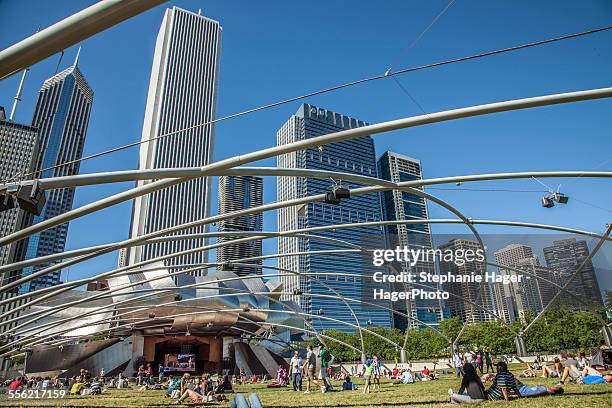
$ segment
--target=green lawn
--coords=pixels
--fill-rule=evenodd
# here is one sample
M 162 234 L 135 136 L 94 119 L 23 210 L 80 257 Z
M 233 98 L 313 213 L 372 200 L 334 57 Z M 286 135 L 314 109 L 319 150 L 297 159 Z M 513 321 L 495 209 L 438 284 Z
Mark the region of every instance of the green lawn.
M 258 392 L 264 407 L 287 408 L 301 407 L 316 408 L 326 406 L 357 408 L 377 406 L 384 407 L 447 407 L 456 406 L 448 403 L 447 392 L 449 387 L 458 388 L 458 382 L 453 376 L 447 375 L 436 381 L 397 386 L 392 385 L 388 382 L 383 383 L 382 390 L 364 396 L 361 391 L 305 394 L 293 392 L 289 389 L 268 389 L 263 385 L 249 385 L 237 387 L 237 391 L 243 393 Z M 173 401 L 162 397 L 163 391 L 112 390 L 102 395 L 90 397 L 71 397 L 61 400 L 36 400 L 22 401 L 8 400 L 5 395 L 0 396 L 0 407 L 18 406 L 44 406 L 48 407 L 63 406 L 132 407 L 170 406 Z M 603 385 L 567 385 L 563 396 L 516 400 L 511 402 L 511 406 L 536 408 L 545 407 L 612 407 L 612 383 Z M 555 381 L 551 379 L 536 379 L 523 381 L 528 384 L 539 384 L 552 385 Z M 503 406 L 505 402 L 485 402 L 483 406 Z M 211 405 L 227 407 L 229 403 L 216 403 Z M 360 386 L 364 381 L 357 379 Z

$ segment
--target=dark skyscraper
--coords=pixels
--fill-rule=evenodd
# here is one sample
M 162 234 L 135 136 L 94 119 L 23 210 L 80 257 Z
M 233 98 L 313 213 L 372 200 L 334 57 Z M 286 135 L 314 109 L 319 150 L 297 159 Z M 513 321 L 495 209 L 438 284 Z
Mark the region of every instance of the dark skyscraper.
M 384 221 L 428 219 L 428 211 L 425 199 L 406 191 L 389 190 L 381 193 L 382 214 Z M 377 162 L 379 176 L 385 180 L 396 182 L 419 180 L 423 179 L 420 161 L 397 153 L 386 151 Z M 389 225 L 384 228 L 388 248 L 393 249 L 399 246 L 406 246 L 416 249 L 421 248 L 432 249 L 432 239 L 429 224 L 401 224 L 399 225 Z M 442 306 L 439 300 L 417 300 L 411 299 L 406 302 L 394 302 L 394 306 L 401 312 L 430 325 L 437 325 L 442 317 L 441 313 Z M 418 262 L 411 271 L 407 263 L 402 263 L 401 267 L 404 272 L 418 273 L 423 272 L 435 274 L 435 266 L 433 262 Z M 405 330 L 408 325 L 410 328 L 419 327 L 419 322 L 408 324 L 406 318 L 396 314 L 394 318 L 396 327 Z M 395 291 L 405 291 L 402 284 L 396 284 Z M 408 285 L 408 290 L 412 289 L 411 285 Z
M 5 180 L 19 174 L 23 175 L 30 173 L 35 170 L 38 144 L 38 132 L 36 128 L 6 121 L 0 111 L 0 179 Z M 31 222 L 31 216 L 23 210 L 17 207 L 0 212 L 0 236 L 6 236 L 24 228 Z M 21 241 L 0 247 L 0 266 L 23 260 L 26 241 Z M 2 285 L 10 283 L 20 271 L 7 271 L 0 279 Z M 7 196 L 0 195 L 0 200 L 13 200 Z
M 220 176 L 219 180 L 218 199 L 218 213 L 221 215 L 263 205 L 263 179 L 259 177 L 247 176 Z M 230 265 L 227 264 L 233 261 L 245 258 L 258 257 L 262 255 L 262 240 L 255 240 L 223 246 L 217 249 L 217 263 L 227 263 L 225 265 L 218 265 L 218 269 L 230 270 L 241 276 L 261 273 L 261 268 Z M 263 226 L 263 213 L 258 213 L 233 218 L 221 221 L 217 224 L 219 232 L 240 231 L 261 231 Z M 261 265 L 263 260 L 240 262 L 257 265 Z M 228 241 L 237 237 L 219 237 L 218 242 Z
M 552 269 L 558 274 L 560 281 L 564 284 L 590 254 L 586 241 L 582 240 L 578 241 L 574 238 L 553 241 L 553 245 L 543 249 L 547 266 Z M 568 289 L 578 296 L 586 301 L 601 305 L 603 304 L 600 290 L 593 265 L 591 261 L 588 261 L 577 276 L 569 285 Z M 580 303 L 567 296 L 567 303 L 580 307 Z
M 78 175 L 80 163 L 74 163 L 49 170 L 44 169 L 81 158 L 93 100 L 93 92 L 77 65 L 78 57 L 75 64 L 45 81 L 39 93 L 32 125 L 38 129 L 40 142 L 36 166 L 39 178 Z M 68 222 L 29 237 L 26 258 L 30 259 L 64 251 L 67 236 Z M 64 213 L 72 209 L 75 188 L 48 190 L 46 204 L 42 213 L 34 218 L 33 223 L 37 223 Z M 60 279 L 60 270 L 48 275 L 37 278 L 23 285 L 21 291 L 26 292 L 56 284 Z M 32 267 L 28 267 L 23 270 L 23 275 L 27 275 L 51 265 L 43 264 Z
M 493 304 L 488 283 L 483 279 L 483 283 L 465 282 L 450 282 L 443 285 L 444 289 L 452 295 L 445 302 L 445 308 L 447 308 L 452 316 L 458 316 L 463 322 L 471 323 L 495 320 L 495 316 L 491 312 L 487 313 L 484 309 L 491 311 L 493 310 Z M 454 262 L 445 262 L 441 260 L 439 263 L 441 274 L 462 275 L 479 275 L 484 277 L 486 270 L 486 264 L 479 262 L 467 262 L 460 266 Z M 450 250 L 456 253 L 459 251 L 475 251 L 481 248 L 480 244 L 476 241 L 464 239 L 455 239 L 444 245 L 437 248 L 443 251 Z
M 347 250 L 347 245 L 300 237 L 278 237 L 279 263 L 281 268 L 302 273 L 320 274 L 320 277 L 292 276 L 281 277 L 285 292 L 296 292 L 283 298 L 297 301 L 307 313 L 316 314 L 322 310 L 326 316 L 349 322 L 355 322 L 355 318 L 345 304 L 337 299 L 329 298 L 330 290 L 315 282 L 318 278 L 346 298 L 373 300 L 373 290 L 367 290 L 368 279 L 377 271 L 369 258 L 366 263 L 361 254 L 350 253 L 334 254 L 284 255 L 304 251 Z M 312 148 L 277 156 L 278 168 L 316 169 L 357 174 L 376 178 L 376 161 L 374 143 L 370 135 L 326 145 L 322 149 Z M 381 209 L 378 194 L 372 193 L 343 199 L 338 205 L 322 202 L 278 209 L 278 228 L 280 232 L 296 229 L 380 220 Z M 277 146 L 339 131 L 366 126 L 366 122 L 331 111 L 304 103 L 295 114 L 277 131 Z M 337 180 L 282 176 L 277 179 L 277 200 L 290 200 L 329 192 Z M 318 236 L 344 241 L 351 244 L 369 247 L 382 245 L 382 230 L 376 226 L 361 226 L 348 229 L 341 229 L 316 232 Z M 392 321 L 389 310 L 352 303 L 351 307 L 362 324 L 391 327 Z M 349 326 L 328 320 L 314 318 L 312 322 L 316 328 L 332 328 L 347 331 L 354 330 Z M 345 187 L 354 188 L 358 184 L 342 182 Z M 346 276 L 347 272 L 356 276 Z M 385 300 L 384 306 L 390 307 Z

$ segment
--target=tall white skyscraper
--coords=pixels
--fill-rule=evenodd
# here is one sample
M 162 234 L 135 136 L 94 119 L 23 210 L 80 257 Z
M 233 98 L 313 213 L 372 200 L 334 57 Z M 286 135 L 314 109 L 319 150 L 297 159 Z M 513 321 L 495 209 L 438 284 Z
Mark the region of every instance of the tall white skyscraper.
M 166 10 L 157 39 L 150 81 L 142 135 L 142 141 L 152 141 L 141 144 L 139 169 L 201 166 L 211 163 L 214 137 L 214 125 L 191 127 L 212 121 L 215 117 L 222 28 L 218 22 L 195 13 L 174 7 Z M 134 237 L 206 217 L 210 210 L 210 196 L 211 178 L 199 178 L 139 198 L 134 201 L 130 236 Z M 203 239 L 170 241 L 132 248 L 127 258 L 129 265 L 148 259 L 205 245 L 207 240 Z M 207 253 L 199 252 L 166 260 L 166 266 L 201 264 L 207 261 Z M 184 231 L 193 234 L 205 232 L 208 228 L 203 226 Z M 152 139 L 177 131 L 177 134 L 156 140 Z M 145 185 L 150 181 L 138 181 L 137 186 Z

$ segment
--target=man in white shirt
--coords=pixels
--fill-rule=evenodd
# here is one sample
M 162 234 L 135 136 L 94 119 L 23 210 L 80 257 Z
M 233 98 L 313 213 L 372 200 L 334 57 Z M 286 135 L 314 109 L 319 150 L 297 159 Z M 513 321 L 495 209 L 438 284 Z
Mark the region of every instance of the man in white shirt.
M 461 372 L 463 364 L 463 360 L 460 354 L 459 355 L 459 351 L 455 350 L 453 357 L 453 363 L 455 370 L 457 379 L 461 376 Z
M 290 376 L 292 379 L 293 391 L 302 391 L 302 367 L 303 363 L 302 359 L 299 355 L 298 351 L 295 351 L 293 356 L 290 361 L 289 368 L 290 372 Z

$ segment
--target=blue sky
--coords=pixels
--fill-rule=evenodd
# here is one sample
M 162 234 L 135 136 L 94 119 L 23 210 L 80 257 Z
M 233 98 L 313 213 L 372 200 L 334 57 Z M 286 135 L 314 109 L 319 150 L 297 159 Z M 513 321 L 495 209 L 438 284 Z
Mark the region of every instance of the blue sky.
M 221 116 L 339 83 L 385 72 L 391 66 L 398 69 L 530 42 L 612 24 L 612 4 L 608 1 L 456 1 L 414 48 L 407 48 L 448 1 L 345 1 L 323 2 L 271 1 L 184 1 L 171 1 L 83 42 L 79 66 L 95 91 L 94 104 L 85 149 L 86 155 L 140 139 L 154 45 L 165 6 L 176 5 L 220 21 L 223 27 L 222 52 L 217 113 Z M 378 155 L 389 149 L 421 159 L 425 177 L 517 171 L 572 170 L 612 170 L 611 100 L 602 100 L 466 119 L 374 136 Z M 507 54 L 404 75 L 397 78 L 427 112 L 537 95 L 610 86 L 612 32 L 608 32 Z M 612 218 L 612 192 L 609 181 L 581 178 L 577 180 L 548 180 L 554 188 L 561 183 L 571 203 L 548 210 L 539 207 L 540 194 L 429 190 L 474 218 L 509 219 L 569 226 L 600 232 Z M 374 123 L 422 113 L 391 78 L 308 99 L 311 103 Z M 215 160 L 275 145 L 275 131 L 298 109 L 298 103 L 294 103 L 222 123 L 216 127 Z M 0 1 L 0 49 L 7 46 L 95 2 L 91 1 Z M 125 203 L 70 223 L 67 249 L 121 240 L 128 236 L 131 203 Z M 54 74 L 60 56 L 53 56 L 31 68 L 16 121 L 30 123 L 38 89 L 44 80 Z M 133 149 L 85 162 L 81 173 L 137 168 L 138 149 Z M 69 278 L 94 275 L 116 266 L 115 253 L 72 267 Z M 77 189 L 75 207 L 132 187 L 129 183 Z M 9 109 L 19 81 L 18 74 L 0 83 L 0 104 Z M 475 188 L 540 189 L 533 180 L 472 184 Z M 275 201 L 275 184 L 272 178 L 265 183 L 265 201 Z M 77 48 L 67 49 L 59 69 L 72 64 Z M 451 217 L 446 211 L 430 204 L 430 217 Z M 275 212 L 265 215 L 265 229 L 276 229 Z M 466 232 L 462 226 L 435 227 L 434 232 Z M 484 226 L 481 230 L 488 233 L 525 232 Z M 268 254 L 274 251 L 276 244 L 269 240 L 263 247 Z M 602 287 L 612 288 L 612 280 L 599 276 Z M 599 256 L 598 263 L 612 263 L 609 257 Z M 274 159 L 257 164 L 273 166 Z

